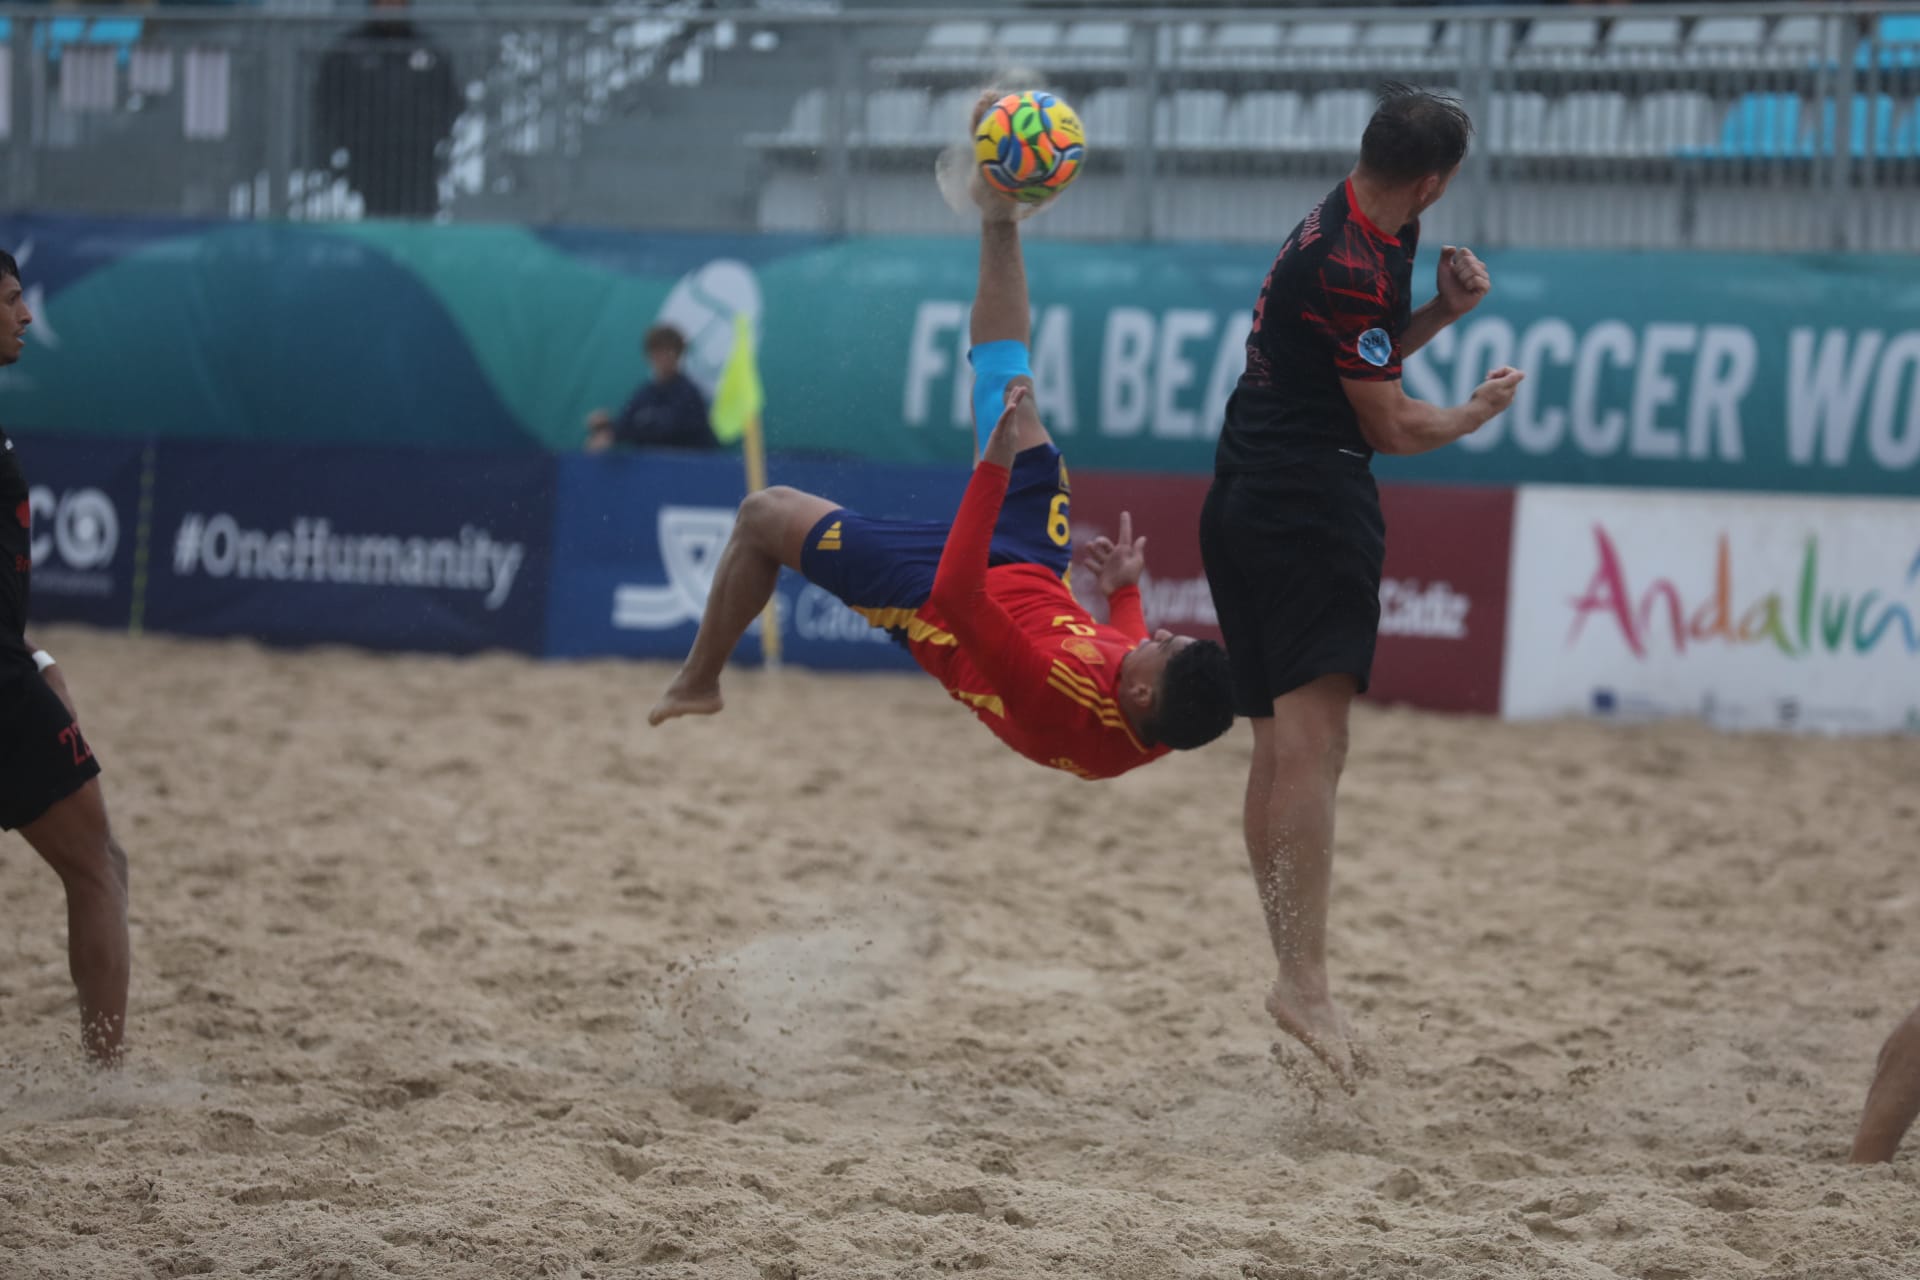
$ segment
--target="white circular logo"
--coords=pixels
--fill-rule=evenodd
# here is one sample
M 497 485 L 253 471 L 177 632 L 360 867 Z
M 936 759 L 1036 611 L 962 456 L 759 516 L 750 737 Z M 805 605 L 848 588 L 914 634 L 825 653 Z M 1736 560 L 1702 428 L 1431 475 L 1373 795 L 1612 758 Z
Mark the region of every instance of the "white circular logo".
M 55 524 L 54 536 L 62 559 L 74 570 L 101 569 L 110 563 L 117 547 L 119 529 L 116 510 L 110 498 L 99 489 L 89 488 L 71 492 L 62 499 Z
M 671 325 L 682 333 L 688 344 L 682 370 L 711 399 L 733 344 L 735 313 L 746 312 L 757 339 L 762 305 L 761 293 L 755 274 L 746 263 L 729 259 L 716 259 L 685 276 L 673 287 L 656 317 L 656 323 Z
M 36 526 L 50 519 L 52 532 L 32 539 L 32 560 L 37 566 L 57 551 L 61 563 L 75 571 L 97 570 L 109 565 L 117 548 L 119 531 L 117 513 L 111 498 L 96 487 L 73 490 L 57 496 L 46 486 L 35 486 L 29 494 Z

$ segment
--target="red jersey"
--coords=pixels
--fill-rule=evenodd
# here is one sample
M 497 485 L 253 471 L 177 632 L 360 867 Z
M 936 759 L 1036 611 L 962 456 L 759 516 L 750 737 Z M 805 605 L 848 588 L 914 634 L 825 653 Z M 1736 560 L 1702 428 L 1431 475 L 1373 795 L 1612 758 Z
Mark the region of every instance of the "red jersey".
M 1111 778 L 1165 755 L 1169 749 L 1140 741 L 1121 707 L 1118 692 L 1122 659 L 1148 637 L 1137 587 L 1125 587 L 1110 598 L 1111 625 L 1096 622 L 1079 604 L 1062 580 L 1035 563 L 988 567 L 989 548 L 1009 479 L 1009 469 L 983 462 L 976 467 L 950 531 L 930 597 L 910 629 L 909 648 L 916 661 L 1012 749 L 1028 759 L 1091 780 Z

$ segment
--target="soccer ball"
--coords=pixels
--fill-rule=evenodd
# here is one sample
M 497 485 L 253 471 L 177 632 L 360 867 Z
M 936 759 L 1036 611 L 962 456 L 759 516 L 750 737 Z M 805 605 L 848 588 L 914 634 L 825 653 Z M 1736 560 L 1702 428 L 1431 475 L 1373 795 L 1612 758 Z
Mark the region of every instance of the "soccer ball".
M 1085 155 L 1085 134 L 1080 119 L 1068 105 L 1048 92 L 1038 90 L 1012 93 L 996 101 L 981 119 L 974 135 L 974 156 L 984 179 L 991 188 L 1022 203 L 1037 203 L 1050 199 L 1064 189 L 1080 171 Z

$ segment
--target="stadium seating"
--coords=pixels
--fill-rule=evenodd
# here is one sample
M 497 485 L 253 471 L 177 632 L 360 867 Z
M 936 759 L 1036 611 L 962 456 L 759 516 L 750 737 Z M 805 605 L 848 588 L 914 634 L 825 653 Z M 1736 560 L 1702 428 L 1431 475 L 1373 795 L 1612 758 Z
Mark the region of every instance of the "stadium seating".
M 1160 136 L 1170 138 L 1176 146 L 1193 150 L 1204 150 L 1219 147 L 1225 139 L 1228 95 L 1220 90 L 1180 90 L 1161 102 L 1156 117 L 1156 131 Z
M 983 21 L 945 21 L 931 24 L 927 29 L 919 49 L 905 61 L 909 67 L 924 70 L 935 70 L 949 67 L 975 65 L 985 57 L 991 40 L 991 25 Z
M 1079 114 L 1090 139 L 1095 140 L 1098 146 L 1124 147 L 1128 144 L 1131 132 L 1132 96 L 1125 89 L 1103 89 L 1092 93 L 1079 107 Z
M 864 140 L 873 145 L 902 145 L 920 142 L 928 127 L 929 94 L 923 89 L 899 89 L 876 92 L 867 99 L 864 117 Z
M 1304 104 L 1303 96 L 1295 91 L 1262 91 L 1242 94 L 1229 110 L 1225 132 L 1225 140 L 1233 146 L 1248 150 L 1283 150 L 1295 144 L 1300 135 Z
M 1628 100 L 1624 94 L 1611 91 L 1583 91 L 1571 93 L 1551 103 L 1546 112 L 1540 139 L 1542 153 L 1572 156 L 1626 155 L 1631 149 Z
M 1666 91 L 1645 95 L 1635 104 L 1629 150 L 1640 155 L 1670 155 L 1694 153 L 1711 145 L 1719 132 L 1720 117 L 1710 96 L 1694 91 Z
M 1689 34 L 1685 48 L 1686 62 L 1697 65 L 1702 64 L 1720 66 L 1755 65 L 1765 42 L 1766 19 L 1755 16 L 1711 16 L 1699 19 Z
M 1108 21 L 1085 21 L 1068 24 L 1063 37 L 1059 56 L 1049 60 L 1057 70 L 1083 70 L 1107 67 L 1125 68 L 1131 56 L 1131 30 L 1123 23 Z
M 1750 93 L 1741 97 L 1725 118 L 1717 153 L 1724 156 L 1751 158 L 1770 158 L 1805 155 L 1812 153 L 1801 121 L 1801 100 L 1796 94 Z

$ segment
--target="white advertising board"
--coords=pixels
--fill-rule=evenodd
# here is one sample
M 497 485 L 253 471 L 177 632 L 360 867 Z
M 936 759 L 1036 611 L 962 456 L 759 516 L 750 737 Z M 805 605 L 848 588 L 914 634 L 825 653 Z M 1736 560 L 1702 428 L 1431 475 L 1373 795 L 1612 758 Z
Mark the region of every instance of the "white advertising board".
M 1586 713 L 1630 718 L 1694 714 L 1723 727 L 1920 733 L 1920 501 L 1541 486 L 1521 488 L 1516 510 L 1502 709 L 1511 718 Z

